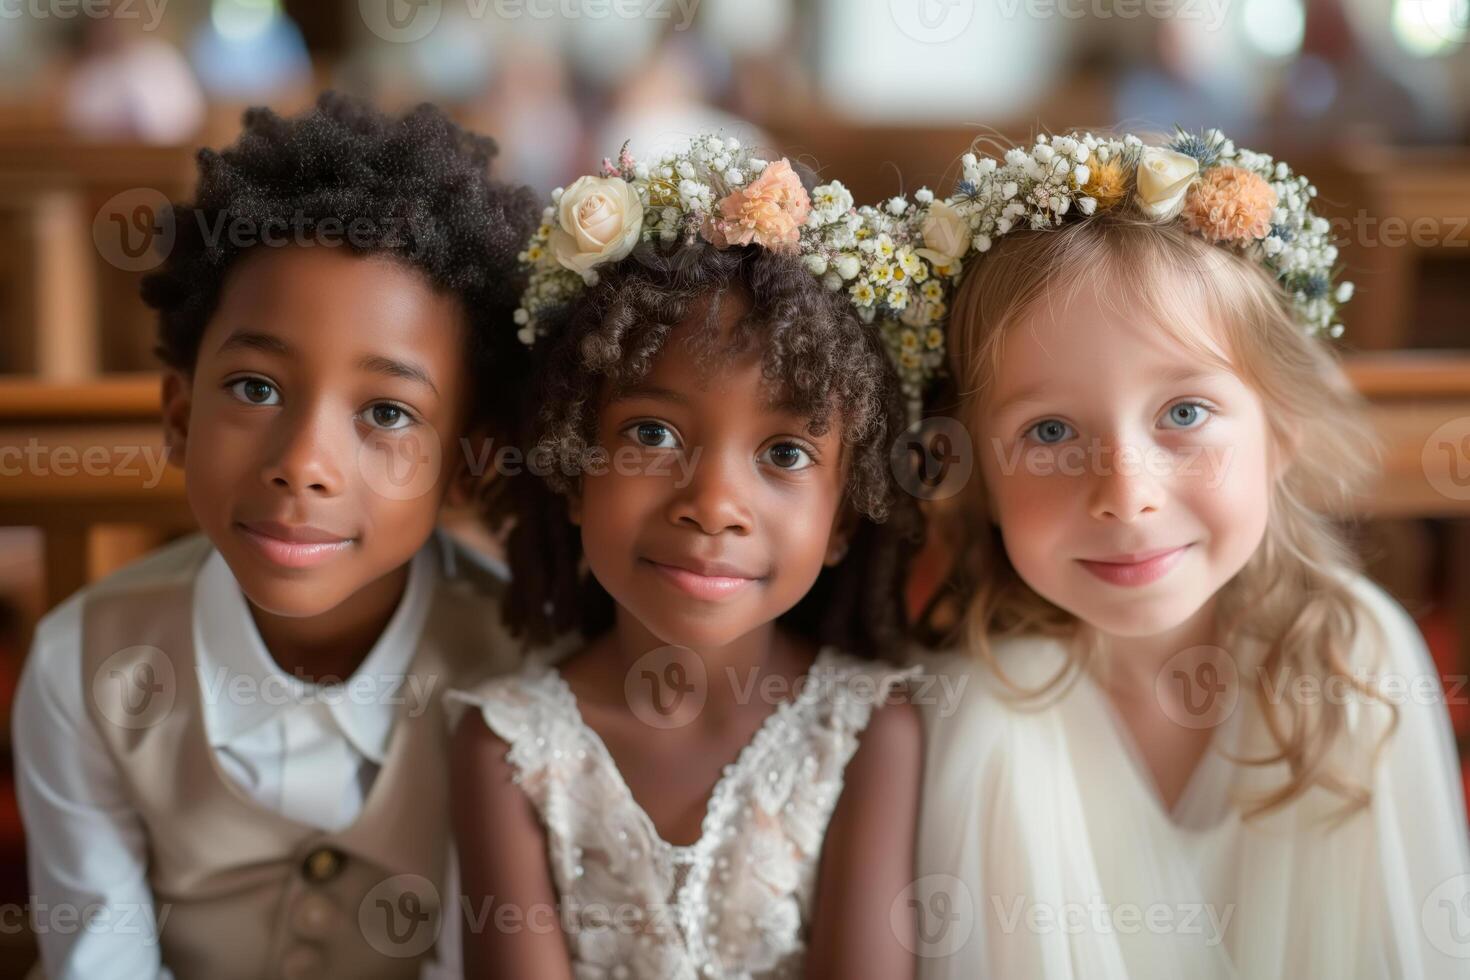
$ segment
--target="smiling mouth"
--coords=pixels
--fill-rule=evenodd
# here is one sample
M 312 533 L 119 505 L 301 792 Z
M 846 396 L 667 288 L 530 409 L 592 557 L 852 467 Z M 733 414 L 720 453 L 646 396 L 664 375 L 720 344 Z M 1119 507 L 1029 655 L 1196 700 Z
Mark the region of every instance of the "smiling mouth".
M 343 535 L 310 525 L 293 525 L 272 521 L 235 522 L 235 530 L 259 553 L 269 561 L 284 568 L 300 569 L 314 567 L 349 551 L 357 542 L 357 538 Z
M 674 564 L 643 558 L 639 561 L 646 563 L 661 579 L 693 598 L 705 601 L 718 601 L 740 594 L 763 578 L 726 563 L 710 563 L 690 561 Z
M 1103 581 L 1120 586 L 1142 586 L 1161 579 L 1174 568 L 1193 544 L 1183 546 L 1110 556 L 1104 559 L 1076 559 L 1084 568 Z

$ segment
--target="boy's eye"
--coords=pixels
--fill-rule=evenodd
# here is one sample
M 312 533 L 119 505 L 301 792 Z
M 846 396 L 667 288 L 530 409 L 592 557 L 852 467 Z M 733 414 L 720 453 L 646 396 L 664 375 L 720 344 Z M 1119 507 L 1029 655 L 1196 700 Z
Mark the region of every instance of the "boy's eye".
M 1043 444 L 1054 444 L 1062 442 L 1072 434 L 1072 428 L 1065 423 L 1056 419 L 1045 419 L 1032 426 L 1028 431 L 1039 442 Z
M 773 465 L 786 470 L 801 470 L 813 465 L 814 461 L 806 450 L 796 444 L 785 442 L 773 445 L 763 454 Z
M 407 410 L 393 403 L 381 402 L 369 407 L 363 414 L 366 421 L 376 428 L 387 430 L 405 429 L 414 423 L 414 418 Z
M 1179 428 L 1192 428 L 1202 424 L 1211 416 L 1211 410 L 1206 406 L 1196 402 L 1182 402 L 1171 407 L 1165 414 L 1166 427 Z
M 254 405 L 273 405 L 281 403 L 279 393 L 273 385 L 262 379 L 248 376 L 230 383 L 226 386 L 236 398 L 243 402 Z
M 622 431 L 643 446 L 649 448 L 677 448 L 677 441 L 672 430 L 668 426 L 655 422 L 639 422 Z

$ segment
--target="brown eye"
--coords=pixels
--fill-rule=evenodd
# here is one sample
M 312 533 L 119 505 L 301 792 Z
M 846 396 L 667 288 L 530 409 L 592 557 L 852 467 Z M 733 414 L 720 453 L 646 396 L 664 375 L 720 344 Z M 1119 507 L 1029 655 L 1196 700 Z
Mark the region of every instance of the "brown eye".
M 770 462 L 779 468 L 790 470 L 800 470 L 812 465 L 813 461 L 809 453 L 801 447 L 791 443 L 778 443 L 770 448 L 766 454 Z
M 643 421 L 630 426 L 622 431 L 640 445 L 649 448 L 677 448 L 677 440 L 670 428 L 662 423 L 651 421 Z
M 367 421 L 376 428 L 387 430 L 405 429 L 414 422 L 412 415 L 400 406 L 392 403 L 381 402 L 373 405 L 367 410 Z
M 270 405 L 279 404 L 279 394 L 273 385 L 260 378 L 251 377 L 237 380 L 230 383 L 227 387 L 236 398 L 243 402 L 253 405 Z

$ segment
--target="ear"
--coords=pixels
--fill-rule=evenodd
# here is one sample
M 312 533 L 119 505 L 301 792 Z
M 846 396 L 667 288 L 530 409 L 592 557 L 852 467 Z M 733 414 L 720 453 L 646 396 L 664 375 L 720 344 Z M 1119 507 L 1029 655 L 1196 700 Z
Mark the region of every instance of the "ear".
M 860 518 L 859 513 L 845 502 L 834 518 L 823 563 L 827 567 L 833 567 L 840 563 L 846 556 L 853 536 L 856 532 Z
M 579 484 L 566 494 L 568 518 L 573 525 L 580 527 L 582 522 L 582 513 L 583 503 Z
M 1276 438 L 1272 440 L 1270 459 L 1270 477 L 1273 484 L 1281 480 L 1290 469 L 1300 447 L 1302 439 L 1300 428 L 1293 423 L 1286 423 L 1276 430 Z
M 192 404 L 192 378 L 177 369 L 169 368 L 164 371 L 161 384 L 161 402 L 164 443 L 169 463 L 182 468 L 186 459 L 187 441 Z
M 452 471 L 449 476 L 446 501 L 451 507 L 462 508 L 472 504 L 476 498 L 481 479 L 485 476 L 483 464 L 491 459 L 494 442 L 487 429 L 475 428 L 466 433 L 458 444 L 462 452 L 452 452 Z

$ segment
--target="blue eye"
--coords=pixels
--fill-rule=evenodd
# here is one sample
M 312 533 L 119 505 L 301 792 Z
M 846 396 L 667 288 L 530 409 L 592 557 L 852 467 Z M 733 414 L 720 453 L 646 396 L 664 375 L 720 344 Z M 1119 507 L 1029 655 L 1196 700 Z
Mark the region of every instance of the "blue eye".
M 772 446 L 761 455 L 767 458 L 774 466 L 791 471 L 798 471 L 814 465 L 815 461 L 809 452 L 798 445 L 788 442 L 782 442 Z
M 1046 419 L 1035 424 L 1028 430 L 1028 434 L 1032 434 L 1038 442 L 1048 445 L 1056 444 L 1065 440 L 1074 431 L 1065 423 L 1056 419 Z
M 248 404 L 266 406 L 280 404 L 280 395 L 274 385 L 258 377 L 245 377 L 229 383 L 226 387 L 237 399 Z
M 406 429 L 415 423 L 415 417 L 403 407 L 391 402 L 381 402 L 373 404 L 360 415 L 372 427 L 388 431 Z
M 677 448 L 677 440 L 672 430 L 667 426 L 661 423 L 649 421 L 636 423 L 622 431 L 641 445 L 647 448 Z
M 1208 406 L 1195 402 L 1181 402 L 1171 407 L 1165 414 L 1166 427 L 1186 429 L 1196 427 L 1208 419 L 1212 413 Z

